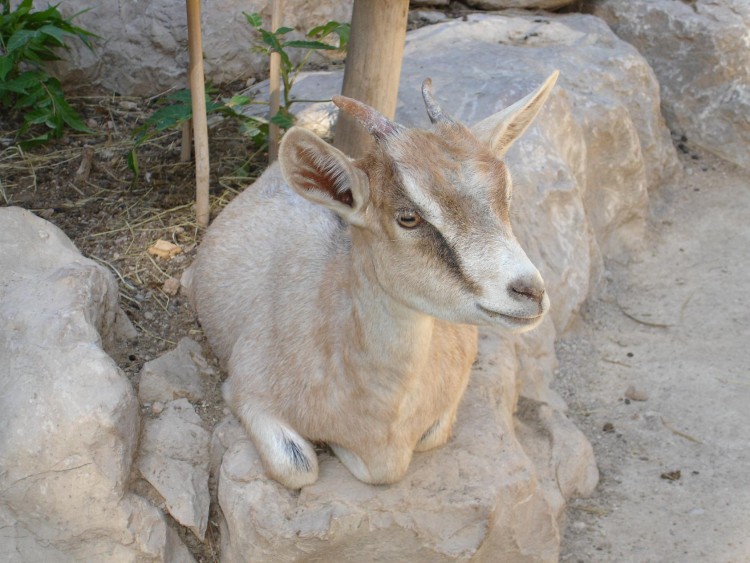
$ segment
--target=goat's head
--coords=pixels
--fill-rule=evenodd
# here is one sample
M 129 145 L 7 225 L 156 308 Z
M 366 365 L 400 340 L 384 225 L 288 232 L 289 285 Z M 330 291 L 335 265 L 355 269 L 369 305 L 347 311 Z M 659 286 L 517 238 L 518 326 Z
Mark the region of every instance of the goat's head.
M 286 134 L 280 147 L 280 163 L 285 180 L 303 197 L 327 207 L 351 225 L 356 251 L 368 253 L 377 281 L 395 299 L 415 309 L 453 322 L 500 325 L 520 332 L 537 326 L 550 305 L 541 276 L 515 239 L 510 225 L 511 177 L 501 157 L 532 122 L 553 88 L 558 72 L 554 73 L 532 94 L 470 129 L 444 113 L 433 97 L 429 79 L 424 82 L 422 92 L 433 127 L 429 130 L 407 128 L 392 122 L 371 107 L 346 97 L 334 97 L 334 103 L 361 123 L 376 139 L 373 149 L 362 159 L 355 162 L 311 133 L 295 127 Z

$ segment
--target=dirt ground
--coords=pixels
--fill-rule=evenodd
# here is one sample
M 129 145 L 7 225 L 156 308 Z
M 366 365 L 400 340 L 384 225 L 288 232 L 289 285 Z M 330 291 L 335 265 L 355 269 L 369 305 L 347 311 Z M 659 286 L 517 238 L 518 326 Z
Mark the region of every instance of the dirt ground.
M 568 402 L 571 417 L 592 442 L 601 474 L 600 484 L 592 497 L 572 502 L 567 510 L 568 522 L 561 560 L 569 562 L 668 562 L 747 563 L 750 559 L 750 173 L 702 154 L 698 159 L 682 155 L 687 174 L 652 198 L 653 221 L 645 247 L 629 264 L 608 264 L 610 282 L 599 298 L 589 302 L 576 329 L 558 344 L 560 366 L 554 386 Z
M 559 344 L 560 368 L 554 385 L 570 405 L 570 415 L 593 443 L 602 478 L 594 496 L 570 503 L 561 561 L 584 562 L 678 562 L 745 563 L 750 561 L 750 356 L 750 253 L 750 174 L 710 157 L 683 155 L 686 175 L 653 196 L 653 222 L 644 249 L 627 264 L 609 264 L 608 285 L 586 307 L 577 326 Z M 62 227 L 84 254 L 107 266 L 119 280 L 122 307 L 141 333 L 135 346 L 117 351 L 115 359 L 136 385 L 142 364 L 173 348 L 183 335 L 204 341 L 185 299 L 166 290 L 165 281 L 178 277 L 190 262 L 201 235 L 192 218 L 192 164 L 179 162 L 180 132 L 164 132 L 139 150 L 140 173 L 137 178 L 127 169 L 127 153 L 132 146 L 132 131 L 152 110 L 149 100 L 102 97 L 75 100 L 95 136 L 70 135 L 48 146 L 21 152 L 11 143 L 15 123 L 0 121 L 0 205 L 21 205 Z M 211 129 L 212 211 L 214 215 L 259 172 L 262 160 L 229 123 Z M 206 545 L 180 530 L 199 561 L 216 561 L 216 520 L 212 516 Z M 178 244 L 183 252 L 169 260 L 150 256 L 146 250 L 159 238 Z M 209 430 L 222 415 L 216 393 L 198 408 Z

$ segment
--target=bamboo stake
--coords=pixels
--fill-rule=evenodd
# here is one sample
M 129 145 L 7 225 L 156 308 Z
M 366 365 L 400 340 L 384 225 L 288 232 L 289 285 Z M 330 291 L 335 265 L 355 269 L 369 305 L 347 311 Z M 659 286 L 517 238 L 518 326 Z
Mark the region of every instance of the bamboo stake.
M 355 0 L 354 4 L 342 94 L 361 101 L 376 109 L 392 120 L 395 115 L 398 90 L 406 31 L 409 0 Z M 340 111 L 335 130 L 334 146 L 355 158 L 363 155 L 372 141 L 369 134 L 352 118 Z
M 270 88 L 269 119 L 277 114 L 280 106 L 280 71 L 281 59 L 280 54 L 275 52 L 270 54 L 270 71 L 269 84 Z M 275 161 L 278 156 L 278 148 L 280 140 L 280 127 L 270 122 L 269 127 L 269 147 L 268 156 L 269 164 Z M 272 16 L 271 27 L 273 32 L 280 28 L 282 24 L 283 10 L 284 0 L 273 0 L 272 7 Z
M 189 72 L 192 106 L 196 177 L 196 219 L 199 227 L 207 227 L 209 220 L 209 161 L 205 94 L 202 45 L 200 18 L 201 7 L 200 0 L 186 0 L 188 20 Z
M 192 154 L 191 148 L 192 144 L 192 122 L 193 121 L 189 120 L 183 123 L 182 130 L 181 150 L 180 161 L 182 162 L 186 162 L 190 161 Z

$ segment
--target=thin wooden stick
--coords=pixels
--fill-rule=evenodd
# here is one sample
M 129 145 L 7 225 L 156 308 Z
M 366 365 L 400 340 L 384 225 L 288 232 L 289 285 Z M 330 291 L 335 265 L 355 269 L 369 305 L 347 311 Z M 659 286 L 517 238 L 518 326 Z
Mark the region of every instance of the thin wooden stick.
M 183 124 L 182 131 L 181 151 L 180 160 L 182 162 L 189 162 L 191 158 L 192 153 L 191 149 L 192 143 L 192 120 L 188 120 Z
M 349 43 L 342 90 L 342 95 L 357 99 L 377 109 L 387 117 L 394 119 L 405 39 L 409 0 L 355 0 L 353 10 Z M 370 135 L 350 116 L 340 111 L 335 130 L 334 145 L 352 157 L 360 157 L 366 152 L 371 139 Z
M 281 58 L 279 53 L 272 53 L 270 56 L 270 76 L 269 85 L 270 89 L 269 114 L 269 119 L 276 115 L 280 106 L 280 72 Z M 270 164 L 278 158 L 278 149 L 280 138 L 280 129 L 278 125 L 271 123 L 269 125 L 269 147 L 268 158 Z M 271 24 L 273 33 L 282 26 L 283 8 L 284 0 L 273 0 L 272 9 L 272 19 Z
M 189 72 L 192 106 L 196 177 L 196 219 L 199 226 L 207 228 L 209 220 L 209 160 L 205 93 L 200 19 L 201 5 L 200 0 L 186 0 L 187 4 L 188 24 L 189 61 Z

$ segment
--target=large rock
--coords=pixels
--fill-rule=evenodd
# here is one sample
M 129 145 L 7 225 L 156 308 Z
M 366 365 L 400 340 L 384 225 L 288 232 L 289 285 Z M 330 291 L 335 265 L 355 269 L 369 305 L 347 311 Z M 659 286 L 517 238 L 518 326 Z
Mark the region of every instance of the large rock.
M 564 414 L 565 405 L 548 387 L 555 367 L 554 340 L 569 324 L 601 274 L 603 253 L 626 258 L 628 250 L 639 244 L 648 210 L 648 193 L 680 170 L 671 140 L 660 114 L 658 84 L 646 61 L 629 45 L 616 37 L 602 20 L 590 16 L 476 15 L 408 33 L 397 114 L 399 122 L 424 127 L 428 123 L 419 88 L 424 77 L 432 76 L 435 93 L 446 111 L 471 125 L 532 91 L 555 68 L 562 70 L 559 85 L 537 121 L 506 157 L 515 177 L 514 229 L 547 282 L 553 305 L 551 317 L 532 333 L 517 337 L 482 329 L 479 357 L 458 416 L 453 440 L 440 450 L 416 455 L 405 480 L 393 486 L 375 488 L 358 483 L 332 455 L 322 454 L 320 480 L 297 495 L 264 478 L 255 450 L 234 423 L 226 422 L 213 436 L 212 465 L 218 467 L 219 499 L 223 514 L 222 550 L 224 561 L 291 561 L 304 559 L 441 561 L 473 559 L 479 561 L 555 561 L 558 555 L 560 514 L 568 497 L 590 493 L 598 477 L 590 445 Z M 307 74 L 299 80 L 295 95 L 320 99 L 339 92 L 340 72 Z M 333 120 L 331 104 L 303 106 L 299 121 L 325 134 Z
M 600 0 L 593 3 L 595 14 L 605 19 L 619 36 L 634 45 L 649 62 L 657 76 L 661 87 L 663 111 L 669 125 L 674 132 L 705 149 L 746 168 L 750 168 L 750 59 L 748 52 L 750 44 L 750 4 L 745 0 L 696 0 L 689 2 L 666 0 Z
M 167 402 L 182 398 L 193 401 L 197 401 L 205 398 L 205 390 L 204 375 L 208 375 L 213 372 L 203 357 L 200 344 L 186 337 L 180 340 L 176 348 L 151 361 L 145 363 L 141 371 L 138 389 L 138 396 L 141 404 L 149 404 L 155 402 Z
M 464 0 L 466 4 L 472 7 L 488 10 L 517 9 L 550 10 L 555 10 L 575 3 L 577 0 Z
M 182 0 L 168 0 L 101 2 L 94 5 L 84 0 L 61 0 L 60 10 L 67 16 L 86 10 L 74 20 L 75 24 L 95 33 L 102 38 L 93 40 L 95 48 L 93 52 L 78 43 L 72 44 L 72 51 L 64 55 L 66 60 L 55 67 L 67 87 L 111 91 L 126 95 L 155 95 L 175 87 L 186 88 L 188 63 L 186 3 Z M 216 0 L 202 3 L 202 35 L 206 78 L 216 83 L 248 78 L 268 69 L 268 57 L 252 51 L 259 38 L 246 21 L 243 12 L 263 14 L 266 27 L 270 28 L 271 3 L 265 0 Z M 332 20 L 347 22 L 351 19 L 352 0 L 285 0 L 284 25 L 295 28 L 297 37 L 314 27 Z M 301 56 L 300 50 L 290 48 L 290 54 L 297 58 Z
M 4 561 L 189 561 L 193 559 L 158 509 L 126 490 L 139 429 L 138 404 L 130 383 L 103 349 L 132 334 L 132 328 L 117 305 L 118 290 L 112 275 L 103 267 L 80 255 L 69 239 L 55 226 L 20 208 L 0 208 L 0 407 L 0 558 Z
M 208 521 L 210 498 L 208 480 L 210 434 L 202 427 L 201 419 L 185 398 L 169 402 L 164 411 L 155 419 L 146 421 L 143 426 L 138 463 L 139 472 L 163 496 L 168 511 L 181 524 L 191 529 L 200 540 L 204 540 Z
M 396 561 L 429 562 L 464 560 L 516 562 L 521 561 L 557 561 L 559 539 L 556 507 L 551 506 L 539 484 L 536 472 L 515 437 L 512 416 L 516 362 L 511 342 L 495 335 L 482 339 L 482 352 L 458 416 L 454 437 L 446 446 L 432 452 L 416 454 L 407 476 L 398 484 L 378 488 L 357 481 L 333 455 L 320 455 L 320 480 L 299 492 L 287 490 L 264 476 L 262 466 L 251 442 L 245 438 L 235 441 L 225 453 L 219 476 L 219 500 L 226 521 L 222 525 L 222 558 L 223 562 L 324 560 L 333 561 Z M 583 487 L 589 493 L 596 482 L 595 470 Z

